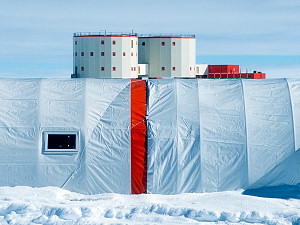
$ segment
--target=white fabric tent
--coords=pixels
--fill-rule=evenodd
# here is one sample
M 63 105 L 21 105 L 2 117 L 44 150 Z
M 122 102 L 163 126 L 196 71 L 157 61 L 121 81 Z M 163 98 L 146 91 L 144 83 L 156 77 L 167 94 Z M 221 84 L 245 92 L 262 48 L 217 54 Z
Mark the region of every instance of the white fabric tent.
M 172 194 L 186 192 L 201 192 L 231 190 L 242 188 L 253 188 L 262 186 L 300 183 L 300 90 L 300 80 L 277 79 L 273 80 L 248 80 L 161 79 L 147 81 L 148 89 L 148 115 L 147 119 L 148 150 L 147 188 L 149 193 Z M 24 185 L 37 187 L 44 186 L 57 186 L 81 193 L 88 194 L 111 192 L 131 194 L 131 160 L 130 103 L 131 95 L 129 79 L 0 79 L 0 186 Z M 45 136 L 47 132 L 65 133 L 77 132 L 79 139 L 79 152 L 62 152 L 51 154 L 45 152 Z
M 172 194 L 186 192 L 202 192 L 231 190 L 243 188 L 252 188 L 269 185 L 290 184 L 300 183 L 300 159 L 297 151 L 300 147 L 300 80 L 277 79 L 273 80 L 248 80 L 234 79 L 228 80 L 180 79 L 148 80 L 148 179 L 147 188 L 149 193 Z
M 86 194 L 90 194 L 106 192 L 131 193 L 130 178 L 130 79 L 71 79 L 62 80 L 34 79 L 0 79 L 0 88 L 0 186 L 26 185 L 35 187 L 44 186 L 56 186 Z M 80 137 L 80 151 L 74 154 L 43 154 L 43 134 L 46 131 L 64 132 L 77 131 Z

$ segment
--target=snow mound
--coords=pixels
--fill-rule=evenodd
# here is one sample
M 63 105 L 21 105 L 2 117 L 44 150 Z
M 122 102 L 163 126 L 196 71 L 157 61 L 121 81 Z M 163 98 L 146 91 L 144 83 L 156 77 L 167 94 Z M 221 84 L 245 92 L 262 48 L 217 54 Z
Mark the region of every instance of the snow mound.
M 159 195 L 155 194 L 141 195 L 130 195 L 112 194 L 84 195 L 68 191 L 55 187 L 34 188 L 20 187 L 0 187 L 0 224 L 61 224 L 65 225 L 72 224 L 200 224 L 276 224 L 281 225 L 288 224 L 295 225 L 300 224 L 300 199 L 287 199 L 265 198 L 247 195 L 244 195 L 242 190 L 237 191 L 210 193 L 195 193 L 172 195 Z M 299 185 L 292 189 L 296 194 L 299 190 Z M 255 195 L 260 191 L 256 190 Z

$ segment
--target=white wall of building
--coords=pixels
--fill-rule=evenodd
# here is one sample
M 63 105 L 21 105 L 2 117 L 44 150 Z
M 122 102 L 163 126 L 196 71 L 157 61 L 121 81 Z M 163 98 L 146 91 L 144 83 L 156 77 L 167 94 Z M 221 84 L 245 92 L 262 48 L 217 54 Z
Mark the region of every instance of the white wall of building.
M 196 60 L 196 39 L 192 37 L 139 37 L 139 45 L 138 49 L 139 53 L 139 63 L 149 65 L 149 77 L 195 77 L 195 69 L 194 71 Z
M 195 75 L 199 75 L 203 76 L 204 75 L 208 75 L 208 64 L 196 64 L 195 69 Z
M 138 40 L 137 36 L 94 35 L 75 35 L 73 40 L 74 52 L 74 64 L 73 73 L 77 75 L 78 78 L 136 78 L 138 75 L 137 67 L 138 63 Z
M 138 75 L 140 75 L 144 76 L 148 75 L 148 64 L 138 64 Z

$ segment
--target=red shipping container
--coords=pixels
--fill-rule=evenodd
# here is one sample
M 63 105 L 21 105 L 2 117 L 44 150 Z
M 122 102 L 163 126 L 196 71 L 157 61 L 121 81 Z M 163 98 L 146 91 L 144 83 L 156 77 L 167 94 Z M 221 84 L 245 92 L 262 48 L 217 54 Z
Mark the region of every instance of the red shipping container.
M 213 74 L 208 74 L 208 78 L 212 78 L 211 79 L 215 78 L 215 75 Z
M 215 78 L 220 78 L 222 76 L 219 74 L 215 74 Z
M 234 74 L 229 73 L 228 76 L 228 78 L 234 78 Z
M 239 65 L 228 65 L 227 69 L 227 73 L 239 73 Z
M 209 65 L 208 68 L 208 73 L 211 74 L 211 73 L 215 73 L 214 70 L 215 72 L 214 67 L 215 66 Z
M 228 69 L 228 65 L 221 65 L 221 73 L 227 73 L 228 72 L 227 67 Z
M 224 73 L 239 73 L 239 65 L 222 65 L 221 68 L 221 72 Z
M 221 73 L 221 65 L 209 65 L 208 68 L 209 69 L 208 72 L 211 73 Z

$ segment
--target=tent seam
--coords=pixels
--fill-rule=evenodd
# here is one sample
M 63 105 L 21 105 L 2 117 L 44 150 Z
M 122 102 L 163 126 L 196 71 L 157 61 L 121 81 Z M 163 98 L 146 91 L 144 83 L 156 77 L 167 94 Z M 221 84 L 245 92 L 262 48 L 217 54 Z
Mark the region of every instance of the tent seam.
M 294 113 L 292 101 L 291 90 L 290 91 L 289 81 L 288 83 L 287 78 L 284 78 L 286 83 L 289 95 L 289 99 L 291 112 L 291 118 L 293 126 L 292 132 L 293 130 L 293 135 L 294 139 L 293 137 L 294 151 L 298 150 L 296 149 L 296 145 L 295 141 L 296 143 L 295 128 L 294 117 Z
M 176 193 L 179 193 L 179 176 L 180 178 L 179 169 L 179 152 L 178 148 L 179 150 L 178 142 L 179 144 L 178 139 L 178 101 L 177 84 L 177 79 L 174 79 L 175 96 L 176 113 L 176 148 L 177 164 L 177 178 L 176 182 L 177 186 L 176 189 Z
M 200 87 L 199 89 L 200 83 L 200 79 L 197 79 L 197 83 L 198 103 L 198 108 L 199 124 L 199 159 L 200 175 L 200 188 L 199 186 L 200 192 L 203 192 L 203 184 L 202 163 L 202 150 L 201 145 L 202 147 L 201 132 L 201 114 L 200 97 Z
M 249 176 L 250 178 L 249 173 L 249 159 L 248 142 L 248 132 L 247 127 L 248 129 L 247 122 L 247 118 L 246 107 L 246 103 L 244 87 L 244 83 L 242 79 L 240 79 L 242 93 L 243 103 L 244 114 L 245 130 L 246 140 L 245 138 L 246 142 L 245 144 L 246 148 L 246 157 L 247 169 L 246 167 L 247 171 L 247 186 L 249 186 L 250 181 Z

